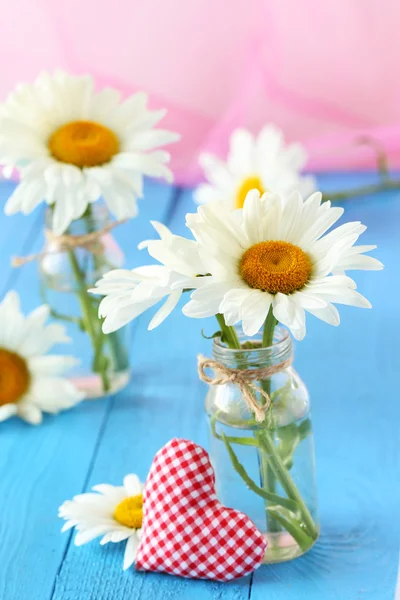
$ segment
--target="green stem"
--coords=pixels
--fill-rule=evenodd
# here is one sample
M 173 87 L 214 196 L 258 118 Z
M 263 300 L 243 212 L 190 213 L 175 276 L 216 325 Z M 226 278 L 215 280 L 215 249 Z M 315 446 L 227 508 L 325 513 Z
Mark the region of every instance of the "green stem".
M 284 509 L 277 507 L 270 507 L 269 510 L 274 516 L 274 517 L 291 535 L 297 542 L 302 550 L 305 551 L 309 549 L 312 545 L 314 541 L 306 532 L 301 529 L 301 525 L 296 522 L 291 518 L 284 517 L 281 513 Z
M 109 344 L 112 354 L 114 358 L 114 366 L 116 371 L 118 372 L 127 370 L 129 367 L 129 356 L 127 350 L 124 345 L 120 340 L 120 332 L 116 331 L 118 332 L 113 332 L 106 335 L 106 340 Z
M 229 347 L 235 349 L 242 349 L 234 327 L 226 325 L 224 317 L 222 314 L 217 314 L 216 317 L 222 333 L 223 333 L 224 339 Z
M 303 550 L 306 550 L 311 547 L 315 538 L 312 537 L 302 529 L 301 523 L 296 515 L 300 513 L 298 504 L 293 500 L 289 498 L 285 498 L 258 486 L 248 474 L 243 466 L 240 462 L 229 441 L 228 437 L 223 432 L 221 436 L 216 436 L 222 439 L 226 447 L 231 460 L 232 466 L 248 487 L 250 489 L 269 503 L 267 507 L 267 515 L 269 515 L 289 532 Z
M 258 446 L 261 466 L 262 487 L 258 486 L 249 476 L 245 469 L 238 460 L 231 446 L 230 441 L 247 445 L 253 444 L 240 438 L 233 437 L 229 438 L 222 433 L 222 439 L 228 451 L 233 467 L 252 490 L 266 500 L 266 510 L 268 531 L 278 531 L 277 522 L 286 529 L 303 549 L 309 548 L 318 536 L 318 532 L 312 517 L 288 471 L 280 458 L 279 453 L 269 432 L 265 429 L 254 432 L 255 439 L 254 444 Z M 290 506 L 295 507 L 297 512 L 308 531 L 303 531 L 297 517 L 281 514 L 285 509 L 284 504 L 270 501 L 281 497 L 275 493 L 276 485 L 278 480 L 288 497 L 284 503 L 290 502 Z M 234 329 L 226 325 L 223 315 L 216 315 L 225 340 L 229 347 L 235 349 L 241 348 L 238 338 Z M 277 321 L 273 315 L 271 307 L 267 316 L 263 333 L 263 347 L 271 346 L 273 342 L 274 331 Z M 269 378 L 262 382 L 263 389 L 270 395 L 271 382 Z M 215 425 L 212 433 L 216 434 Z M 240 368 L 246 368 L 241 363 Z
M 99 319 L 99 337 L 103 338 L 103 342 L 109 343 L 110 350 L 113 358 L 113 369 L 116 371 L 123 371 L 127 369 L 129 365 L 129 359 L 124 347 L 120 342 L 120 334 L 116 332 L 105 335 L 102 331 L 102 323 Z M 106 266 L 113 267 L 108 262 L 103 254 L 99 254 L 93 253 L 93 260 L 96 273 L 99 277 L 103 273 Z M 92 233 L 97 230 L 93 225 L 94 220 L 91 205 L 88 206 L 83 217 L 85 222 L 88 233 Z M 97 302 L 96 313 L 96 319 L 98 319 L 98 303 Z
M 55 310 L 50 305 L 48 298 L 47 299 L 46 287 L 43 282 L 40 282 L 40 295 L 43 303 L 50 307 L 49 308 L 50 312 L 50 316 L 57 320 L 63 321 L 77 325 L 81 329 L 85 328 L 83 322 L 81 318 L 65 314 Z
M 55 319 L 58 320 L 63 321 L 74 324 L 81 329 L 84 327 L 82 319 L 61 313 L 50 307 L 50 316 Z
M 359 187 L 343 191 L 328 193 L 330 192 L 323 193 L 323 201 L 329 201 L 327 200 L 336 201 L 345 200 L 350 198 L 367 195 L 370 195 L 384 191 L 400 189 L 400 181 L 386 178 L 380 182 L 376 184 L 372 184 Z
M 82 318 L 86 331 L 90 337 L 92 342 L 94 353 L 94 365 L 97 366 L 96 370 L 100 373 L 105 393 L 110 389 L 110 385 L 107 373 L 107 361 L 102 354 L 102 345 L 103 341 L 102 336 L 104 334 L 99 335 L 95 325 L 98 321 L 97 314 L 94 314 L 92 300 L 88 293 L 85 279 L 81 271 L 76 256 L 72 250 L 68 252 L 70 264 L 78 287 L 78 298 L 81 306 L 82 314 Z
M 318 532 L 315 526 L 313 519 L 298 490 L 292 479 L 288 470 L 281 459 L 272 437 L 268 431 L 264 430 L 265 431 L 256 433 L 257 440 L 260 442 L 261 446 L 265 448 L 266 452 L 269 457 L 266 461 L 268 469 L 265 472 L 266 479 L 271 485 L 271 470 L 273 476 L 279 480 L 288 497 L 296 501 L 299 506 L 302 517 L 311 537 L 315 540 L 318 535 Z M 263 346 L 265 341 L 270 346 L 272 343 L 275 327 L 277 322 L 272 313 L 272 306 L 271 306 L 266 320 L 263 335 Z M 263 384 L 263 388 L 270 394 L 270 380 L 266 380 Z M 271 491 L 275 489 L 275 484 L 274 484 Z M 265 454 L 262 451 L 261 456 Z
M 275 474 L 264 452 L 260 451 L 259 456 L 260 466 L 262 485 L 272 493 L 276 493 L 276 485 L 277 483 Z M 277 321 L 273 313 L 273 308 L 271 303 L 263 329 L 262 346 L 265 347 L 270 347 L 273 343 L 274 333 Z M 266 507 L 267 526 L 269 531 L 276 532 L 280 530 L 280 524 L 268 510 L 268 503 Z M 270 396 L 271 392 L 271 382 L 269 378 L 261 382 L 263 390 Z M 255 432 L 255 436 L 258 441 L 259 432 Z
M 262 347 L 268 347 L 272 346 L 273 342 L 274 333 L 275 327 L 278 323 L 273 313 L 273 309 L 271 304 L 264 326 L 262 341 Z
M 298 510 L 297 503 L 291 500 L 272 493 L 258 486 L 248 474 L 236 455 L 231 446 L 226 435 L 222 432 L 222 439 L 226 447 L 232 463 L 233 467 L 249 488 L 253 490 L 256 494 L 269 501 L 274 506 L 282 506 L 295 514 Z
M 318 536 L 318 531 L 312 517 L 288 471 L 283 463 L 272 438 L 268 432 L 265 429 L 258 439 L 260 443 L 261 447 L 269 458 L 270 463 L 276 477 L 279 481 L 289 498 L 295 501 L 298 505 L 301 517 L 306 527 L 311 538 L 315 540 Z
M 260 468 L 262 485 L 270 492 L 274 495 L 276 493 L 277 481 L 275 474 L 268 461 L 262 449 L 259 453 Z M 267 515 L 267 522 L 268 530 L 272 532 L 276 532 L 280 530 L 280 529 L 273 516 L 268 511 L 269 507 L 267 503 L 266 509 L 267 509 L 266 517 Z
M 258 447 L 257 441 L 253 438 L 247 437 L 241 436 L 243 437 L 237 436 L 226 436 L 225 434 L 226 439 L 231 443 L 235 443 L 241 445 L 251 446 Z M 216 424 L 218 413 L 210 417 L 210 425 L 212 433 L 216 439 L 221 440 L 219 441 L 224 441 L 223 436 L 219 435 L 216 429 Z

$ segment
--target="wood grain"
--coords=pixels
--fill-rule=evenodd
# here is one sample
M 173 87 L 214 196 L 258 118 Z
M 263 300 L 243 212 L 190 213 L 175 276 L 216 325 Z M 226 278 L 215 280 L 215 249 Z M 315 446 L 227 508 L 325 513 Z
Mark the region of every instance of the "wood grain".
M 57 509 L 62 501 L 85 489 L 87 478 L 90 472 L 94 454 L 100 442 L 112 398 L 87 403 L 56 417 L 48 417 L 40 427 L 32 427 L 15 419 L 0 424 L 0 534 L 2 541 L 0 545 L 0 598 L 5 600 L 42 599 L 50 598 L 57 574 L 69 542 L 68 535 L 60 535 L 61 522 L 57 517 Z M 35 252 L 41 248 L 42 210 L 30 217 L 0 217 L 0 230 L 6 232 L 7 246 L 2 245 L 2 258 L 4 267 L 2 281 L 11 282 L 21 295 L 24 310 L 28 311 L 41 303 L 38 291 L 36 264 L 32 263 L 11 273 L 9 265 L 3 257 L 15 254 Z M 172 189 L 153 183 L 147 186 L 147 196 L 151 198 L 151 204 L 142 202 L 143 221 L 138 221 L 135 229 L 126 224 L 117 229 L 114 236 L 132 257 L 139 254 L 137 244 L 142 238 L 151 234 L 152 228 L 147 221 L 151 218 L 162 219 L 169 209 L 172 197 Z M 10 193 L 8 187 L 1 193 Z M 65 347 L 67 354 L 72 349 Z M 36 235 L 32 236 L 32 227 Z
M 269 600 L 365 600 L 393 600 L 397 575 L 400 532 L 400 521 L 396 513 L 400 504 L 399 484 L 400 480 L 399 442 L 400 405 L 398 401 L 397 382 L 400 365 L 398 342 L 400 331 L 398 300 L 400 268 L 398 258 L 400 254 L 400 196 L 384 194 L 365 199 L 353 200 L 345 204 L 345 221 L 360 220 L 368 226 L 361 243 L 376 243 L 380 246 L 373 254 L 385 263 L 385 270 L 377 273 L 359 272 L 354 274 L 360 292 L 366 295 L 373 305 L 372 311 L 340 306 L 341 324 L 337 329 L 327 326 L 312 318 L 308 319 L 308 333 L 304 341 L 296 344 L 296 366 L 309 388 L 312 400 L 317 462 L 317 475 L 322 533 L 319 541 L 309 554 L 291 563 L 262 568 L 254 574 L 251 600 L 263 600 L 267 592 Z
M 397 577 L 400 522 L 398 515 L 400 481 L 399 436 L 400 403 L 397 382 L 400 370 L 398 301 L 400 274 L 400 196 L 387 194 L 347 202 L 345 220 L 362 220 L 369 228 L 362 243 L 379 243 L 376 254 L 387 267 L 380 273 L 356 273 L 359 288 L 374 304 L 373 311 L 341 308 L 342 324 L 336 329 L 309 317 L 307 338 L 296 346 L 296 365 L 310 389 L 313 406 L 322 535 L 320 541 L 308 555 L 290 563 L 260 568 L 252 577 L 228 584 L 186 580 L 148 573 L 122 572 L 123 545 L 100 546 L 95 542 L 76 549 L 68 535 L 61 535 L 57 509 L 62 501 L 100 482 L 119 484 L 126 473 L 137 472 L 144 480 L 155 452 L 173 436 L 187 437 L 207 447 L 203 405 L 206 387 L 197 380 L 195 360 L 197 352 L 209 353 L 211 343 L 200 336 L 201 327 L 212 333 L 215 324 L 184 318 L 177 309 L 158 329 L 148 333 L 149 312 L 135 322 L 132 347 L 133 378 L 130 386 L 116 397 L 85 404 L 33 428 L 15 420 L 0 424 L 0 598 L 6 600 L 165 600 L 173 599 L 280 600 L 393 600 Z M 180 195 L 158 184 L 150 184 L 138 219 L 115 230 L 131 267 L 150 262 L 136 247 L 137 241 L 154 235 L 147 219 L 167 221 L 175 233 L 185 235 L 184 213 L 195 210 L 189 191 Z M 7 257 L 39 249 L 40 211 L 31 217 L 0 218 L 1 250 L 0 256 L 1 286 L 13 285 L 20 291 L 26 311 L 38 304 L 35 264 L 12 274 Z M 331 175 L 321 179 L 325 188 L 337 189 L 346 184 L 366 183 L 367 176 Z M 4 198 L 11 188 L 1 185 L 0 194 Z
M 151 316 L 147 313 L 139 318 L 134 340 L 134 376 L 129 388 L 114 399 L 91 475 L 89 485 L 105 481 L 119 483 L 127 472 L 132 471 L 144 478 L 158 449 L 172 437 L 182 437 L 191 439 L 203 445 L 207 444 L 203 404 L 206 387 L 196 379 L 196 353 L 208 351 L 209 342 L 201 337 L 200 330 L 204 323 L 196 320 L 185 319 L 177 309 L 157 330 L 148 333 L 147 326 Z M 123 547 L 107 549 L 107 554 L 99 553 L 99 548 L 93 545 L 82 550 L 71 545 L 63 565 L 57 584 L 53 600 L 84 598 L 108 600 L 113 598 L 148 599 L 191 598 L 208 599 L 247 600 L 249 591 L 249 577 L 230 585 L 174 578 L 158 574 L 121 573 Z M 193 206 L 189 192 L 185 193 L 178 204 L 169 224 L 174 232 L 183 234 L 184 216 Z M 99 577 L 99 567 L 106 577 Z

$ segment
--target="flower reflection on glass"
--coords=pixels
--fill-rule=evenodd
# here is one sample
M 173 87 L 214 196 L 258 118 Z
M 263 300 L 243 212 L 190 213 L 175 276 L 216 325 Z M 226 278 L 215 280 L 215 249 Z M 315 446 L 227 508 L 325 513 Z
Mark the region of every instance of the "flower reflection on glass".
M 143 515 L 143 485 L 135 474 L 125 476 L 122 486 L 115 486 L 108 484 L 102 484 L 96 485 L 92 488 L 94 493 L 86 493 L 75 496 L 72 500 L 64 502 L 59 509 L 59 516 L 67 521 L 62 528 L 63 532 L 75 527 L 77 532 L 75 538 L 75 545 L 80 546 L 89 542 L 96 538 L 101 537 L 100 544 L 117 543 L 126 541 L 123 566 L 124 571 L 134 563 L 140 538 Z
M 25 317 L 20 311 L 19 296 L 11 290 L 0 304 L 0 422 L 15 415 L 32 424 L 39 424 L 42 420 L 42 413 L 55 413 L 72 407 L 83 399 L 84 395 L 76 389 L 72 383 L 59 375 L 76 364 L 76 360 L 73 356 L 53 355 L 46 354 L 54 344 L 70 341 L 65 334 L 64 327 L 56 324 L 44 325 L 50 311 L 46 305 L 41 306 Z
M 226 162 L 212 155 L 205 153 L 200 156 L 200 163 L 203 168 L 207 182 L 200 185 L 194 194 L 195 201 L 200 204 L 204 204 L 214 201 L 223 201 L 232 209 L 242 208 L 248 192 L 253 189 L 257 189 L 261 195 L 265 192 L 280 193 L 284 194 L 297 189 L 305 196 L 315 190 L 315 181 L 313 177 L 301 175 L 301 171 L 306 163 L 306 151 L 300 143 L 285 144 L 282 132 L 271 124 L 265 126 L 256 137 L 250 131 L 243 129 L 238 129 L 233 132 L 230 139 L 230 147 Z

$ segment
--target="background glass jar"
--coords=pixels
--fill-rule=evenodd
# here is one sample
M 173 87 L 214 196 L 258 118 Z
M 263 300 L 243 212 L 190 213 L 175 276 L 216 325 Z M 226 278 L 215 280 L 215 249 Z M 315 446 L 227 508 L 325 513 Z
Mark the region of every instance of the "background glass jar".
M 66 233 L 69 243 L 64 236 L 56 237 L 51 232 L 51 224 L 52 212 L 50 207 L 46 216 L 46 243 L 39 262 L 40 282 L 43 301 L 50 306 L 52 318 L 58 320 L 66 326 L 68 335 L 72 340 L 73 354 L 80 360 L 80 364 L 72 371 L 70 379 L 92 399 L 120 390 L 128 383 L 130 376 L 128 345 L 128 327 L 107 335 L 100 330 L 102 323 L 98 316 L 98 309 L 101 298 L 87 292 L 101 276 L 111 269 L 121 267 L 124 260 L 123 254 L 110 232 L 103 229 L 111 223 L 108 211 L 101 205 L 95 204 L 89 207 L 81 219 L 72 222 Z M 95 233 L 92 243 L 70 247 L 71 235 L 76 241 L 78 236 L 84 236 Z
M 252 382 L 270 395 L 271 404 L 262 423 L 258 423 L 244 401 L 238 387 L 231 383 L 210 386 L 206 399 L 206 410 L 209 422 L 210 438 L 210 457 L 216 473 L 217 495 L 223 504 L 240 510 L 249 516 L 267 539 L 268 545 L 264 559 L 265 563 L 281 562 L 300 556 L 312 547 L 319 535 L 317 507 L 314 452 L 309 397 L 306 387 L 293 367 L 289 366 L 268 378 Z M 292 343 L 288 332 L 280 327 L 276 327 L 273 346 L 262 348 L 260 340 L 247 339 L 239 335 L 241 350 L 228 348 L 217 337 L 213 346 L 213 356 L 216 361 L 231 369 L 259 369 L 273 366 L 287 360 L 292 355 Z M 261 405 L 264 401 L 262 393 L 253 392 Z

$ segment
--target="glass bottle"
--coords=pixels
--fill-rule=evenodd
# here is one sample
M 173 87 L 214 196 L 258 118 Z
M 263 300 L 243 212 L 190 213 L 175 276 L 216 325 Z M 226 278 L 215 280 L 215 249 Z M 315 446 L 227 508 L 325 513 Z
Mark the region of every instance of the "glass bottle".
M 265 537 L 268 544 L 263 563 L 274 563 L 293 559 L 303 554 L 313 546 L 319 535 L 317 507 L 314 450 L 309 397 L 306 387 L 292 365 L 268 378 L 251 382 L 270 396 L 271 403 L 263 422 L 259 423 L 244 401 L 239 388 L 234 384 L 210 385 L 205 404 L 208 417 L 210 455 L 216 476 L 217 495 L 224 505 L 240 510 L 250 517 Z M 227 367 L 233 369 L 259 369 L 274 366 L 290 358 L 292 354 L 292 342 L 289 333 L 281 327 L 276 327 L 273 346 L 261 347 L 261 340 L 249 339 L 239 335 L 241 349 L 230 349 L 217 338 L 213 345 L 213 359 Z M 263 395 L 253 389 L 253 393 L 260 404 L 264 402 Z
M 107 335 L 101 331 L 102 322 L 98 315 L 98 309 L 101 298 L 88 292 L 102 275 L 111 269 L 121 267 L 124 260 L 123 254 L 107 227 L 111 223 L 108 211 L 103 206 L 96 204 L 87 210 L 83 217 L 72 222 L 66 233 L 68 239 L 95 233 L 92 243 L 70 247 L 65 242 L 65 236 L 56 237 L 51 231 L 52 212 L 49 208 L 46 217 L 46 243 L 39 260 L 40 283 L 43 301 L 49 305 L 53 319 L 63 323 L 72 342 L 71 353 L 79 359 L 79 363 L 71 372 L 70 378 L 77 387 L 86 393 L 86 397 L 95 398 L 116 392 L 126 386 L 130 378 L 130 369 L 128 347 L 128 327 Z

